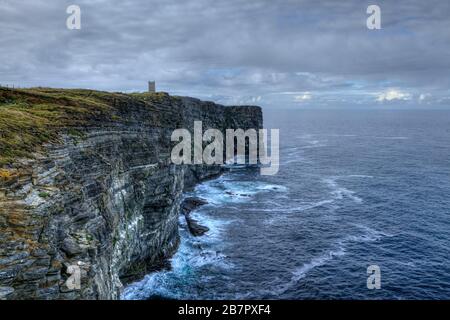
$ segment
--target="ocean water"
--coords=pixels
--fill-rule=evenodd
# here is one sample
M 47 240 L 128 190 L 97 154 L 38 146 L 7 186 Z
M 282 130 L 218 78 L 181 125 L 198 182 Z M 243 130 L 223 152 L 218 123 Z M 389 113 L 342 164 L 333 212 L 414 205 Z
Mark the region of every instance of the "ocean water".
M 193 213 L 194 218 L 211 229 L 204 237 L 195 238 L 188 233 L 184 220 L 180 218 L 181 247 L 171 260 L 172 268 L 151 274 L 124 289 L 123 299 L 149 299 L 156 298 L 179 299 L 450 299 L 450 111 L 416 110 L 316 110 L 265 112 L 265 127 L 280 129 L 281 161 L 279 174 L 272 176 L 260 176 L 258 170 L 247 168 L 236 168 L 217 179 L 205 182 L 189 194 L 205 198 L 210 203 Z M 367 267 L 371 265 L 379 265 L 381 272 L 381 290 L 367 290 Z

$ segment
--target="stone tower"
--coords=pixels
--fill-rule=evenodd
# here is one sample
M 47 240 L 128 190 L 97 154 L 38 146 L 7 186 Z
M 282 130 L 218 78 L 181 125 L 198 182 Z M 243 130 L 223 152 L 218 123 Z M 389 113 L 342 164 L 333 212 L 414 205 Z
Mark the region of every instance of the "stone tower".
M 157 92 L 156 91 L 156 85 L 155 81 L 149 81 L 148 84 L 148 92 L 153 93 Z

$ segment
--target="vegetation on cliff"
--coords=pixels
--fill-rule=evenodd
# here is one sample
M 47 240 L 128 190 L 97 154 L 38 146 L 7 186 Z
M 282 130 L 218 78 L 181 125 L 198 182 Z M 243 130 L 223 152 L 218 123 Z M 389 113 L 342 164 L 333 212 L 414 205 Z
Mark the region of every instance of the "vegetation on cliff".
M 77 89 L 56 89 L 44 88 L 16 89 L 0 88 L 0 167 L 4 167 L 18 158 L 33 158 L 34 153 L 43 151 L 42 146 L 46 143 L 58 142 L 59 133 L 63 131 L 68 134 L 75 136 L 82 135 L 76 128 L 106 121 L 116 121 L 120 119 L 115 109 L 115 105 L 121 100 L 132 99 L 157 103 L 170 98 L 166 93 L 146 93 L 126 94 Z M 7 178 L 10 174 L 4 168 L 0 173 L 0 178 Z
M 224 108 L 220 105 L 192 98 L 177 98 L 161 93 L 120 94 L 85 90 L 35 89 L 10 90 L 0 88 L 0 231 L 0 299 L 118 299 L 123 285 L 140 277 L 164 263 L 175 251 L 179 243 L 178 218 L 183 191 L 200 181 L 221 174 L 221 166 L 176 166 L 169 162 L 172 146 L 170 135 L 175 128 L 192 128 L 194 121 L 199 120 L 208 128 L 258 128 L 262 126 L 262 113 L 259 108 L 237 107 Z M 69 266 L 80 266 L 80 291 L 68 288 Z M 191 231 L 199 233 L 207 230 L 188 217 Z

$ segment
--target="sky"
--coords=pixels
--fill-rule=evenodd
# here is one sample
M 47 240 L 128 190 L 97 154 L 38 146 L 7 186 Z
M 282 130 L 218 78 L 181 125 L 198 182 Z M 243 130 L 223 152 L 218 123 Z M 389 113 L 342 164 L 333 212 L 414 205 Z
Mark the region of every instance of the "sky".
M 450 107 L 450 0 L 370 0 L 323 1 L 287 0 L 23 0 L 0 0 L 0 84 L 24 87 L 43 86 L 66 88 L 86 88 L 122 92 L 145 91 L 149 80 L 156 80 L 157 89 L 176 95 L 192 96 L 228 105 L 243 104 L 254 104 L 273 109 L 280 108 L 399 107 Z M 378 5 L 381 10 L 381 30 L 369 30 L 366 25 L 368 5 Z M 66 12 L 68 5 L 78 5 L 81 10 L 81 30 L 69 30 L 65 21 L 71 16 Z

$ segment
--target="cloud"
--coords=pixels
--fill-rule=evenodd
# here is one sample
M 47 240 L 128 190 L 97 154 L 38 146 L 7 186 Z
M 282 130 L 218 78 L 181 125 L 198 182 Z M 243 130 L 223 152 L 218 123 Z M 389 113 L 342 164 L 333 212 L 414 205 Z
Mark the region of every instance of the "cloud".
M 66 7 L 74 3 L 67 0 L 58 1 L 40 0 L 1 0 L 0 13 L 0 83 L 22 86 L 82 87 L 114 91 L 127 91 L 145 90 L 147 80 L 156 80 L 158 89 L 175 94 L 205 98 L 233 97 L 225 100 L 232 102 L 247 101 L 251 103 L 251 97 L 262 97 L 256 102 L 268 107 L 295 106 L 301 101 L 328 104 L 343 104 L 341 97 L 345 97 L 345 105 L 361 105 L 373 101 L 372 92 L 385 93 L 383 101 L 406 101 L 418 103 L 417 99 L 405 100 L 405 96 L 385 94 L 391 88 L 415 97 L 425 92 L 430 94 L 426 101 L 437 101 L 448 95 L 450 64 L 450 2 L 441 0 L 377 1 L 381 9 L 382 30 L 371 31 L 366 28 L 366 9 L 370 2 L 357 0 L 342 1 L 284 0 L 216 0 L 131 0 L 115 1 L 113 6 L 104 0 L 76 0 L 82 11 L 81 30 L 66 30 Z M 313 99 L 307 97 L 306 92 L 314 92 Z M 283 98 L 280 92 L 294 93 Z
M 398 100 L 410 100 L 411 98 L 411 94 L 406 92 L 403 92 L 395 89 L 391 89 L 387 91 L 379 94 L 378 95 L 376 99 L 376 100 L 380 102 Z
M 295 101 L 298 102 L 303 102 L 309 100 L 313 99 L 312 98 L 312 95 L 308 92 L 306 92 L 300 95 L 296 95 L 294 98 Z
M 427 93 L 423 93 L 419 95 L 419 102 L 422 102 L 430 98 L 431 96 L 431 95 Z

